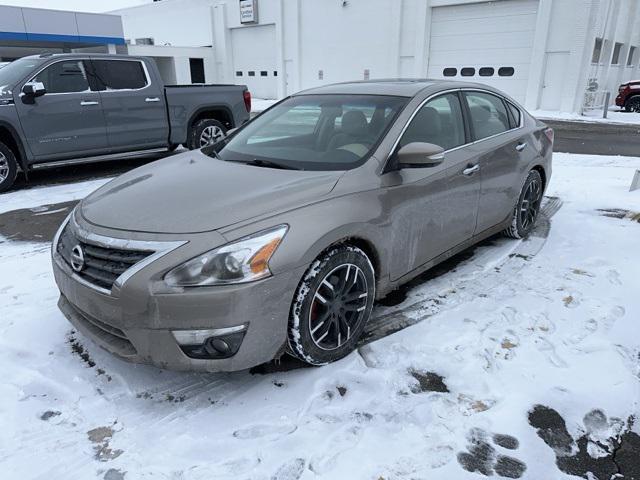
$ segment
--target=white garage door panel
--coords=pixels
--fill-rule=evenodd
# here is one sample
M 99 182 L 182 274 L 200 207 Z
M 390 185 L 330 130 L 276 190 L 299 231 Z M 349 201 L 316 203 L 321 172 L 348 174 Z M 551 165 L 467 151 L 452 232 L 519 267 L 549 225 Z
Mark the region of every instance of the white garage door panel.
M 259 98 L 276 98 L 277 91 L 277 78 L 274 74 L 277 70 L 276 66 L 275 25 L 256 26 L 231 29 L 231 38 L 235 79 L 235 83 L 246 84 L 254 97 Z M 260 72 L 266 72 L 267 76 L 262 76 Z M 242 72 L 242 76 L 238 76 L 236 72 Z M 254 72 L 254 76 L 249 76 L 250 72 Z
M 491 85 L 501 89 L 520 101 L 524 101 L 528 78 L 537 17 L 538 0 L 502 0 L 498 1 L 462 5 L 435 7 L 432 11 L 432 22 L 430 32 L 430 48 L 427 75 L 432 78 L 443 78 L 443 68 L 452 67 L 458 69 L 458 75 L 451 79 L 474 81 Z M 513 67 L 516 73 L 511 77 L 498 77 L 499 67 Z M 492 67 L 496 70 L 493 77 L 480 77 L 478 73 L 481 67 Z M 476 75 L 472 77 L 461 77 L 459 72 L 462 67 L 472 67 L 476 69 Z
M 462 51 L 471 48 L 476 50 L 478 49 L 497 50 L 519 48 L 531 48 L 533 44 L 533 32 L 529 35 L 509 33 L 500 33 L 496 32 L 491 34 L 472 34 L 473 43 L 470 43 L 470 36 L 445 36 L 432 38 L 433 48 L 443 51 Z

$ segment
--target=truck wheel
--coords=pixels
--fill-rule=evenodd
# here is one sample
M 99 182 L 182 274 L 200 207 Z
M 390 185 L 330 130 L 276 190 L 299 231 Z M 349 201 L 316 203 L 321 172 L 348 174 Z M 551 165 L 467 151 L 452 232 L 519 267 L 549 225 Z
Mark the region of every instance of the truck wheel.
M 633 112 L 640 113 L 640 96 L 636 96 L 631 98 L 626 102 L 625 109 L 628 112 Z
M 354 350 L 372 311 L 375 294 L 375 276 L 374 269 L 367 255 L 361 249 L 351 246 L 346 245 L 335 247 L 318 257 L 309 268 L 298 286 L 290 312 L 288 331 L 288 350 L 300 360 L 312 365 L 322 365 L 340 359 Z
M 221 122 L 213 119 L 205 119 L 197 121 L 192 127 L 189 136 L 188 147 L 190 150 L 202 148 L 214 144 L 223 139 L 226 135 L 227 130 Z
M 4 144 L 0 142 L 0 192 L 5 192 L 14 184 L 17 174 L 17 163 L 15 155 L 11 149 Z

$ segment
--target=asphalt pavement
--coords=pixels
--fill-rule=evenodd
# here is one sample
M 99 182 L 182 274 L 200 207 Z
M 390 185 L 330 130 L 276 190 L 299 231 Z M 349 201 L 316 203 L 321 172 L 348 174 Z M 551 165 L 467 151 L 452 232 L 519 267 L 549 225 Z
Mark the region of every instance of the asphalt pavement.
M 572 121 L 542 120 L 548 125 L 553 128 L 555 132 L 554 151 L 559 152 L 600 155 L 614 155 L 640 157 L 640 124 L 588 123 L 590 122 Z

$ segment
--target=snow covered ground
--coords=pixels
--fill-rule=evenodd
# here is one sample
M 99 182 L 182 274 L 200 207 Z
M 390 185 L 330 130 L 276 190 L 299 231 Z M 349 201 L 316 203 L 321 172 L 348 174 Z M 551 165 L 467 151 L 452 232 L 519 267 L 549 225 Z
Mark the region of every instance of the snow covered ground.
M 279 100 L 252 98 L 252 110 L 251 108 L 252 113 L 259 113 L 265 110 L 271 106 Z
M 602 110 L 587 111 L 583 116 L 576 113 L 570 113 L 553 111 L 539 110 L 535 110 L 528 112 L 536 118 L 543 120 L 558 120 L 575 121 L 591 123 L 628 124 L 636 124 L 640 125 L 640 113 L 626 112 L 617 108 L 610 109 L 606 119 L 602 118 Z
M 629 426 L 627 420 L 640 412 L 640 225 L 625 211 L 640 212 L 640 191 L 627 192 L 635 168 L 640 168 L 640 158 L 556 154 L 552 181 L 547 194 L 560 197 L 564 204 L 551 220 L 551 231 L 541 251 L 532 257 L 515 253 L 521 242 L 500 239 L 483 245 L 468 259 L 433 280 L 412 285 L 399 305 L 379 305 L 375 317 L 393 314 L 417 324 L 365 346 L 343 360 L 330 366 L 259 375 L 244 372 L 220 375 L 174 373 L 119 361 L 75 332 L 56 309 L 57 292 L 49 266 L 49 244 L 0 241 L 0 477 L 20 479 L 280 479 L 471 479 L 499 473 L 535 480 L 573 478 L 555 466 L 586 448 L 593 457 L 606 458 L 608 438 Z M 0 196 L 0 212 L 81 198 L 105 180 L 18 191 Z M 552 437 L 535 429 L 555 415 L 566 422 L 566 431 Z M 587 434 L 588 447 L 574 442 Z

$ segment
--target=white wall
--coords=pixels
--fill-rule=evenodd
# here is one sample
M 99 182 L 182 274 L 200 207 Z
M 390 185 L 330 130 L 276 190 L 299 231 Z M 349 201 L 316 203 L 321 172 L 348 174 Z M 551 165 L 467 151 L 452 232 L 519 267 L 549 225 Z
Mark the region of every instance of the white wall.
M 196 47 L 212 45 L 212 28 L 210 18 L 209 8 L 220 1 L 210 0 L 164 0 L 159 2 L 155 2 L 110 12 L 121 16 L 124 30 L 125 38 L 130 39 L 149 37 L 154 38 L 156 45 L 169 45 L 183 47 Z
M 162 77 L 165 83 L 170 84 L 191 84 L 191 80 L 189 58 L 203 58 L 205 73 L 205 81 L 208 83 L 216 83 L 217 75 L 213 49 L 208 47 L 193 48 L 185 47 L 164 47 L 141 45 L 129 45 L 128 50 L 129 55 L 146 56 L 156 59 Z

